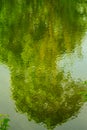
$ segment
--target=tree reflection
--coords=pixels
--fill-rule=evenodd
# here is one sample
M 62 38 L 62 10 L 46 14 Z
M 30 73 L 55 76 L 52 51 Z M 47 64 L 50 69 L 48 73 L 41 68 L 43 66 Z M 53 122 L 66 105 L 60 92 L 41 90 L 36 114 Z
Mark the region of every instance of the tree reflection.
M 12 79 L 11 77 L 12 85 L 12 94 L 13 98 L 15 101 L 17 111 L 24 113 L 27 113 L 29 120 L 33 119 L 34 120 L 38 123 L 44 122 L 43 123 L 48 127 L 46 128 L 52 129 L 58 124 L 64 123 L 66 121 L 73 116 L 74 117 L 78 112 L 83 103 L 82 102 L 82 98 L 80 94 L 81 88 L 82 88 L 79 83 L 75 83 L 70 77 L 69 79 L 65 78 L 64 77 L 62 72 L 60 72 L 56 74 L 54 70 L 47 65 L 47 69 L 45 70 L 44 71 L 44 66 L 39 66 L 36 68 L 33 66 L 30 67 L 25 70 L 23 69 L 25 68 L 19 68 L 12 72 Z
M 4 63 L 9 66 L 11 73 L 12 91 L 12 95 L 16 105 L 18 111 L 20 111 L 23 113 L 27 113 L 29 119 L 33 119 L 38 123 L 42 122 L 46 124 L 47 128 L 54 128 L 58 124 L 60 124 L 68 120 L 70 117 L 75 116 L 82 104 L 82 99 L 79 93 L 81 89 L 80 84 L 75 82 L 69 77 L 64 77 L 63 72 L 59 72 L 61 71 L 56 69 L 56 60 L 57 56 L 61 57 L 61 55 L 65 53 L 69 53 L 74 50 L 76 45 L 81 45 L 81 40 L 85 33 L 86 23 L 82 18 L 84 14 L 80 14 L 80 12 L 77 5 L 82 3 L 78 0 L 77 1 L 73 0 L 62 0 L 58 0 L 50 1 L 52 0 L 45 1 L 38 0 L 31 1 L 33 0 L 24 0 L 26 1 L 18 0 L 13 1 L 9 0 L 5 2 L 1 1 L 2 7 L 0 6 L 0 51 L 0 60 Z
M 19 0 L 13 1 L 9 0 L 7 1 L 1 2 L 1 7 L 0 16 L 1 14 L 0 21 L 0 49 L 1 51 L 3 46 L 3 51 L 5 51 L 5 48 L 8 48 L 8 52 L 9 50 L 14 56 L 18 57 L 22 51 L 25 45 L 25 36 L 26 38 L 34 40 L 34 44 L 41 39 L 43 40 L 43 38 L 48 37 L 52 38 L 54 40 L 55 44 L 57 44 L 59 49 L 59 53 L 65 53 L 65 51 L 70 51 L 74 49 L 77 42 L 80 44 L 80 41 L 84 34 L 83 27 L 85 27 L 86 22 L 83 19 L 84 14 L 79 15 L 81 14 L 78 11 L 78 4 L 80 4 L 80 2 L 79 0 L 75 1 L 71 0 L 72 1 L 67 0 L 67 1 L 64 0 L 60 1 L 54 0 L 53 2 L 50 0 L 48 1 L 44 0 L 43 2 L 40 0 L 38 0 L 38 2 L 35 0 L 33 1 L 29 0 L 29 2 L 26 0 L 25 1 Z M 5 59 L 7 59 L 7 53 L 5 57 L 5 52 L 4 55 Z

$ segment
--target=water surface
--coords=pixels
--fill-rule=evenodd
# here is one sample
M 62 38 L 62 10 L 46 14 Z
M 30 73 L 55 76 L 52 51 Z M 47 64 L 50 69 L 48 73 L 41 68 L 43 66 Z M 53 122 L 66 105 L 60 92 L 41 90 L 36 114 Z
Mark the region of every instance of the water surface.
M 87 41 L 87 17 L 86 2 L 84 1 L 82 2 L 78 0 L 76 1 L 62 0 L 56 1 L 58 0 L 50 1 L 52 0 L 44 1 L 38 0 L 30 1 L 26 0 L 24 1 L 18 0 L 14 1 L 8 0 L 10 1 L 0 1 L 0 8 L 0 64 L 1 62 L 0 69 L 0 113 L 6 113 L 10 115 L 11 120 L 9 129 L 20 130 L 29 129 L 34 130 L 38 129 L 39 130 L 53 129 L 58 130 L 78 130 L 87 129 L 87 125 L 86 123 L 87 119 L 86 112 L 87 107 L 86 102 L 86 95 L 87 91 L 86 85 L 82 82 L 87 80 L 87 74 L 86 70 L 87 60 L 87 49 L 86 45 Z

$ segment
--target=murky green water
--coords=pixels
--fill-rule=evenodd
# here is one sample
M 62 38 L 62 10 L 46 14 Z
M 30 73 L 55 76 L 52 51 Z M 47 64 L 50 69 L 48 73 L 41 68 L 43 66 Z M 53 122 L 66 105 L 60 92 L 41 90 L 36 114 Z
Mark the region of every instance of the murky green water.
M 50 0 L 46 1 L 47 0 L 24 0 L 1 0 L 0 3 L 0 113 L 5 113 L 10 115 L 10 126 L 9 130 L 45 130 L 49 129 L 60 130 L 87 130 L 87 105 L 86 101 L 87 91 L 86 84 L 84 83 L 87 79 L 87 68 L 86 70 L 87 62 L 87 10 L 86 8 L 87 4 L 85 0 L 81 1 L 82 0 L 53 0 L 55 1 Z

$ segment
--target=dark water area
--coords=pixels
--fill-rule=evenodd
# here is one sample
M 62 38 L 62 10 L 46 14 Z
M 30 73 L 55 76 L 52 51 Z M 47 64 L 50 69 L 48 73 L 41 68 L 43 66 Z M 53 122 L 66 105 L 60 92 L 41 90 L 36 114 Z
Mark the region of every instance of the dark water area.
M 24 0 L 1 0 L 0 3 L 0 113 L 7 114 L 10 116 L 10 126 L 9 130 L 53 130 L 87 130 L 87 92 L 87 35 L 87 4 L 86 0 L 65 0 L 47 0 L 49 1 L 43 0 Z

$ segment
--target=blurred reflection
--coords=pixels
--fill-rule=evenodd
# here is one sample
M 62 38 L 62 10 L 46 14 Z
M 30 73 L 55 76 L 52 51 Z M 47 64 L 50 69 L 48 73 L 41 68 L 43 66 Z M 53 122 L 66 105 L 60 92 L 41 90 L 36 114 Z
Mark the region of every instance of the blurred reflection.
M 82 105 L 82 98 L 80 94 L 80 91 L 82 91 L 82 87 L 79 83 L 75 83 L 71 78 L 67 79 L 63 77 L 63 73 L 61 72 L 57 74 L 55 74 L 54 69 L 50 70 L 50 68 L 48 65 L 46 71 L 43 71 L 43 67 L 40 66 L 36 68 L 30 67 L 26 70 L 23 69 L 25 68 L 19 68 L 15 71 L 13 71 L 12 76 L 12 92 L 13 98 L 15 101 L 16 106 L 17 110 L 23 113 L 27 113 L 29 120 L 33 119 L 34 120 L 38 123 L 44 122 L 42 123 L 46 124 L 47 128 L 53 128 L 58 124 L 60 124 L 66 121 L 71 117 L 73 116 L 73 117 L 77 114 L 79 109 Z
M 80 46 L 81 42 L 86 30 L 86 23 L 85 6 L 87 5 L 79 0 L 75 1 L 71 0 L 63 0 L 59 1 L 55 0 L 54 1 L 48 0 L 49 1 L 44 0 L 43 3 L 41 0 L 27 1 L 29 0 L 21 1 L 17 0 L 13 1 L 10 0 L 6 1 L 1 1 L 2 6 L 0 8 L 0 51 L 0 58 L 1 62 L 9 66 L 11 72 L 12 94 L 14 100 L 18 111 L 23 113 L 27 113 L 29 119 L 33 119 L 38 123 L 42 122 L 46 124 L 47 128 L 54 128 L 58 124 L 60 124 L 66 121 L 71 117 L 76 115 L 82 104 L 82 98 L 80 94 L 79 94 L 81 90 L 81 86 L 79 82 L 74 82 L 70 76 L 64 77 L 63 72 L 58 69 L 56 61 L 57 57 L 60 59 L 63 54 L 69 54 L 74 52 L 76 46 Z M 82 12 L 80 8 L 83 8 Z M 84 4 L 84 8 L 83 7 Z

